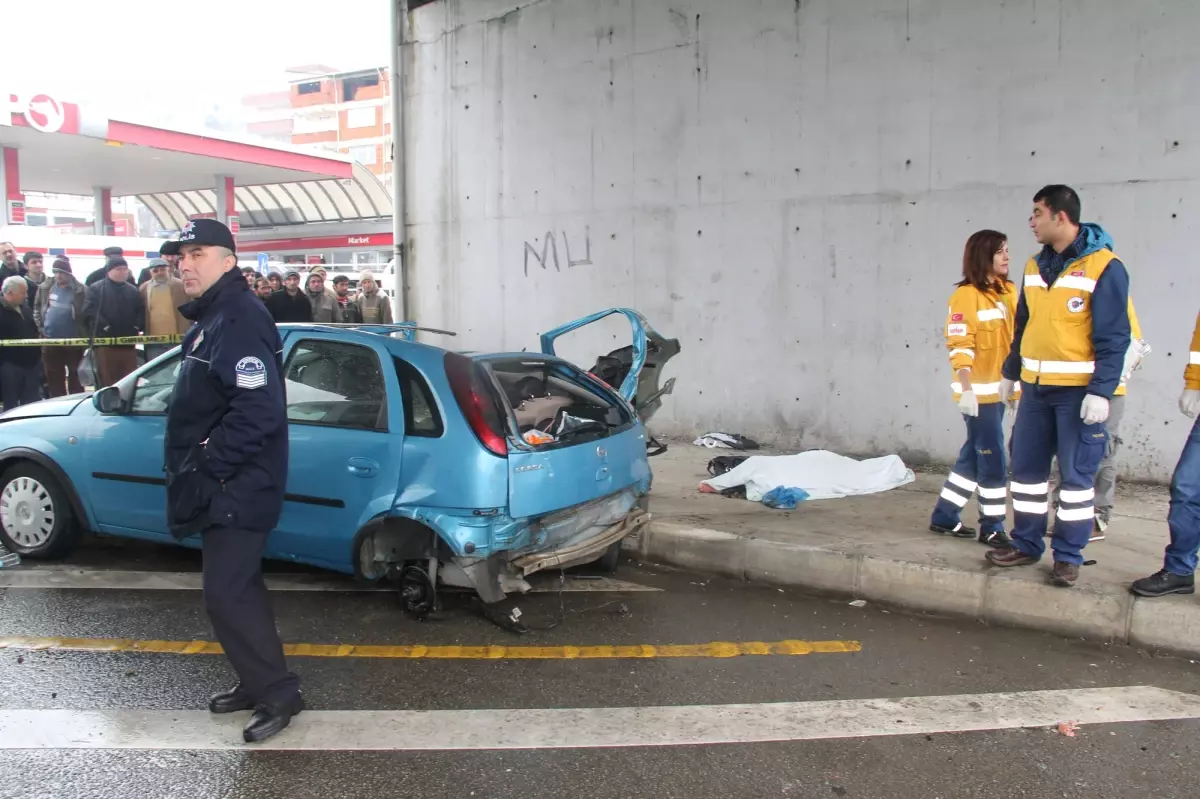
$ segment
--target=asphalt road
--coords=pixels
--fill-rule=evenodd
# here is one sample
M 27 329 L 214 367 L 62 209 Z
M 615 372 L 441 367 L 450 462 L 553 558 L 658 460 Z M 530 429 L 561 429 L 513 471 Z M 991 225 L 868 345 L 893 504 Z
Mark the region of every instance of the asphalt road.
M 927 734 L 854 734 L 880 703 L 851 702 L 831 717 L 817 703 L 795 709 L 796 718 L 819 717 L 812 740 L 647 746 L 628 729 L 630 739 L 591 749 L 578 744 L 628 708 L 751 705 L 718 725 L 731 741 L 755 736 L 774 704 L 1150 686 L 1200 696 L 1200 672 L 1193 662 L 1128 649 L 927 617 L 626 564 L 619 578 L 653 591 L 538 593 L 520 602 L 527 623 L 548 629 L 516 637 L 483 620 L 466 597 L 450 597 L 438 617 L 420 624 L 401 615 L 394 594 L 330 590 L 273 592 L 282 632 L 288 643 L 396 646 L 550 647 L 538 656 L 478 656 L 482 650 L 451 650 L 458 658 L 293 656 L 289 661 L 302 678 L 309 708 L 286 734 L 309 735 L 304 751 L 256 751 L 232 737 L 218 748 L 42 749 L 0 734 L 0 797 L 550 797 L 961 797 L 1195 797 L 1200 779 L 1197 720 L 1085 724 L 1070 738 L 1051 724 L 960 732 L 962 714 L 940 713 Z M 107 714 L 139 710 L 166 721 L 204 712 L 208 695 L 233 683 L 221 655 L 10 649 L 0 650 L 0 718 L 7 711 L 64 711 L 62 725 L 85 724 L 84 710 Z M 0 637 L 184 641 L 212 639 L 197 591 L 0 587 Z M 469 748 L 457 751 L 345 750 L 377 729 L 361 711 L 521 710 L 595 708 L 581 727 L 562 729 L 553 749 Z M 197 571 L 196 552 L 96 542 L 71 561 L 79 570 Z M 669 658 L 664 644 L 796 641 L 859 642 L 860 651 Z M 452 714 L 444 724 L 505 748 L 507 738 L 529 734 L 529 717 L 513 712 L 483 730 L 477 714 Z M 581 658 L 560 647 L 652 646 L 637 657 Z M 427 713 L 378 723 L 380 740 L 401 740 Z M 356 728 L 340 739 L 324 711 L 344 711 Z M 275 566 L 274 573 L 313 574 L 302 569 Z M 891 724 L 915 723 L 907 711 Z

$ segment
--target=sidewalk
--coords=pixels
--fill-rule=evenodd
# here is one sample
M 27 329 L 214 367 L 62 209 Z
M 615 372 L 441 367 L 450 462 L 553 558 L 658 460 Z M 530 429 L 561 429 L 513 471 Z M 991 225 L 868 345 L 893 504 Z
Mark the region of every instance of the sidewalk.
M 974 541 L 941 537 L 927 531 L 929 516 L 945 474 L 917 474 L 916 482 L 899 489 L 864 497 L 804 502 L 794 511 L 776 511 L 757 503 L 698 492 L 710 457 L 737 452 L 707 450 L 685 442 L 672 442 L 667 453 L 651 459 L 656 479 L 651 501 L 652 523 L 640 536 L 626 542 L 626 548 L 650 561 L 772 585 L 804 588 L 937 613 L 969 616 L 986 622 L 1200 655 L 1200 596 L 1135 599 L 1126 588 L 1131 581 L 1160 570 L 1167 533 L 1168 496 L 1165 487 L 1119 486 L 1116 511 L 1105 540 L 1088 545 L 1084 557 L 1098 562 L 1082 569 L 1079 584 L 1070 590 L 1050 586 L 1045 579 L 1053 560 L 1048 556 L 1035 566 L 1003 570 L 985 563 L 986 547 Z M 975 503 L 967 506 L 963 521 L 976 527 Z

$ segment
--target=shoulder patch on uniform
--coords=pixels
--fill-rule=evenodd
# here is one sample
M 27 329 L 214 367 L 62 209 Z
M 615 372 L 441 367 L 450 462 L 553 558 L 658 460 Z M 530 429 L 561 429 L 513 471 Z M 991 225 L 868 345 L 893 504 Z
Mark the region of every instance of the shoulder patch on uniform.
M 1085 300 L 1081 297 L 1073 297 L 1068 300 L 1067 305 L 1068 310 L 1073 313 L 1078 313 L 1084 310 L 1085 304 Z
M 952 324 L 947 326 L 947 336 L 966 336 L 968 331 L 966 324 Z
M 238 361 L 235 367 L 235 381 L 237 388 L 252 389 L 263 387 L 267 384 L 267 374 L 265 366 L 261 360 L 256 357 L 245 357 Z
M 960 322 L 964 321 L 964 315 L 961 313 L 955 313 L 951 315 L 951 322 Z

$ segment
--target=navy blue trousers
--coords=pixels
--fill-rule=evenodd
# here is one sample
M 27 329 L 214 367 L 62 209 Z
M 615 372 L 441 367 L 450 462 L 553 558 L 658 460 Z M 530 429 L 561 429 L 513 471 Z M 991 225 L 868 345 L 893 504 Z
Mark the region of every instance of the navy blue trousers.
M 1169 572 L 1180 575 L 1189 575 L 1194 573 L 1197 567 L 1197 553 L 1200 548 L 1200 420 L 1196 421 L 1190 432 L 1172 477 L 1170 507 L 1168 518 L 1170 532 L 1170 543 L 1166 550 L 1164 568 Z
M 961 521 L 961 511 L 978 491 L 980 531 L 984 535 L 1003 530 L 1005 525 L 1007 468 L 1003 426 L 1004 403 L 980 404 L 978 417 L 963 416 L 967 430 L 967 438 L 949 475 L 932 514 L 931 523 L 949 529 L 956 529 Z
M 203 591 L 206 610 L 218 641 L 238 676 L 244 691 L 256 702 L 280 703 L 292 699 L 299 690 L 299 678 L 287 669 L 271 603 L 262 572 L 262 560 L 268 537 L 266 532 L 212 526 L 202 533 L 203 573 Z
M 1056 453 L 1060 472 L 1058 500 L 1052 543 L 1055 561 L 1082 565 L 1082 551 L 1089 541 L 1094 525 L 1095 476 L 1107 449 L 1108 435 L 1104 424 L 1085 425 L 1080 417 L 1081 405 L 1087 392 L 1086 387 L 1064 387 L 1024 383 L 1012 437 L 1012 480 L 1009 487 L 1012 495 L 1015 525 L 1012 535 L 1014 546 L 1026 555 L 1040 559 L 1046 550 L 1044 539 L 1048 524 L 1049 506 L 1049 478 L 1052 459 Z

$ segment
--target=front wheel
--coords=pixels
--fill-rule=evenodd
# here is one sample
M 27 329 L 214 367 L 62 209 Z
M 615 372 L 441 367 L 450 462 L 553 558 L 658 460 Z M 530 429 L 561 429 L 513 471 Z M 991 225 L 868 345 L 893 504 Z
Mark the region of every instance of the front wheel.
M 34 559 L 52 559 L 66 556 L 77 546 L 80 531 L 65 490 L 54 475 L 39 465 L 26 461 L 17 464 L 8 469 L 0 480 L 0 538 L 7 548 L 23 557 Z

